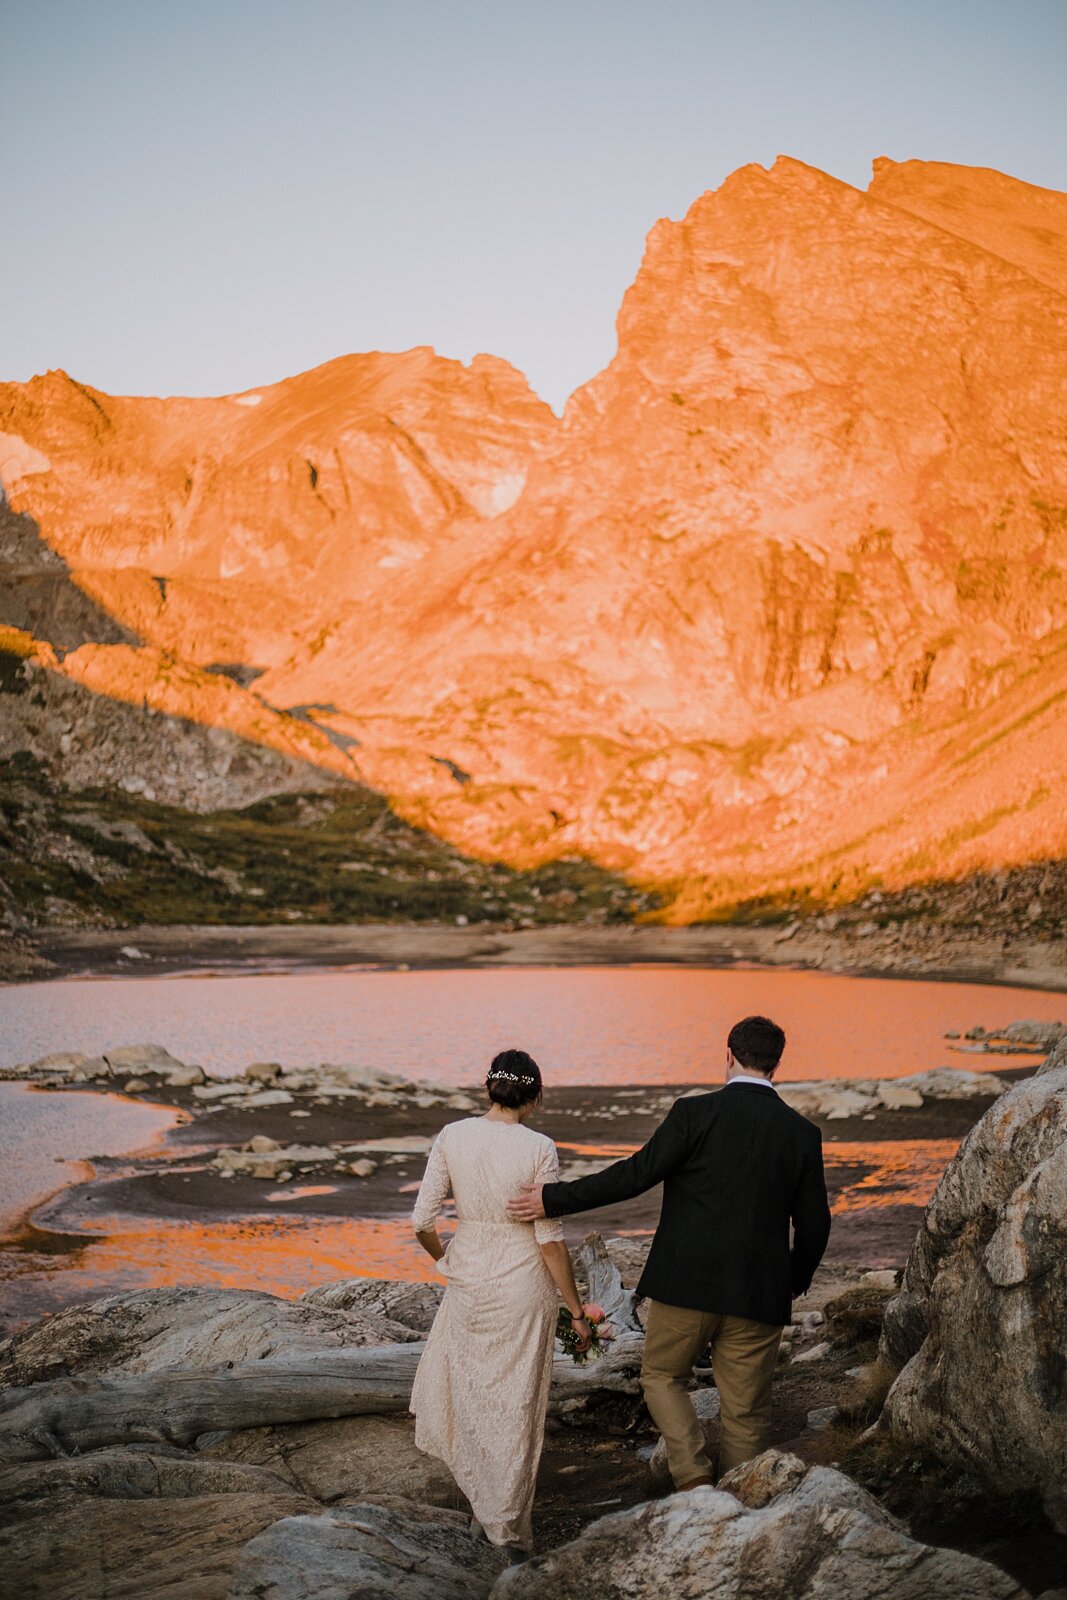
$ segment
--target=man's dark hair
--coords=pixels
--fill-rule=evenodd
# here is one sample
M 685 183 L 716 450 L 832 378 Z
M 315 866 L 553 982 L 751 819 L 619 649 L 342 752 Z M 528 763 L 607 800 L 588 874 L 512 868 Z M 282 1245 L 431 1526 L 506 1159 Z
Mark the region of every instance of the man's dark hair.
M 785 1032 L 769 1018 L 759 1015 L 753 1015 L 742 1019 L 733 1026 L 728 1036 L 728 1046 L 738 1063 L 752 1070 L 771 1075 L 779 1064 L 786 1042 Z
M 486 1081 L 486 1087 L 490 1101 L 505 1108 L 517 1109 L 539 1098 L 542 1092 L 542 1081 L 539 1067 L 529 1054 L 519 1049 L 510 1049 L 499 1053 L 493 1059 Z

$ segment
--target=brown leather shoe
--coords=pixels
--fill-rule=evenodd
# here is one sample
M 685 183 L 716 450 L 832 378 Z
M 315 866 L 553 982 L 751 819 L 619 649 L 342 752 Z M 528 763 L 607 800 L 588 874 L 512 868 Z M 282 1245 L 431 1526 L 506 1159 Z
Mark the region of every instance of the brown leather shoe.
M 700 1476 L 686 1483 L 676 1486 L 675 1492 L 679 1493 L 688 1491 L 700 1486 L 714 1486 L 714 1480 L 709 1476 Z

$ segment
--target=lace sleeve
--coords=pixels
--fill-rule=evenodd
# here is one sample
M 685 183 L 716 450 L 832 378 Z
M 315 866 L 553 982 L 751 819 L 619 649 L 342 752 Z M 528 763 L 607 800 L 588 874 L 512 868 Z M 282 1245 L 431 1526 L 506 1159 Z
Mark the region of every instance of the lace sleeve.
M 417 1232 L 427 1232 L 434 1229 L 440 1210 L 451 1189 L 451 1182 L 444 1147 L 444 1129 L 438 1135 L 429 1151 L 426 1167 L 412 1215 L 413 1228 Z
M 547 1139 L 539 1157 L 534 1182 L 541 1184 L 554 1183 L 559 1180 L 559 1159 L 555 1143 Z M 536 1242 L 540 1245 L 552 1242 L 563 1242 L 564 1233 L 561 1221 L 553 1218 L 545 1218 L 535 1221 L 534 1226 Z

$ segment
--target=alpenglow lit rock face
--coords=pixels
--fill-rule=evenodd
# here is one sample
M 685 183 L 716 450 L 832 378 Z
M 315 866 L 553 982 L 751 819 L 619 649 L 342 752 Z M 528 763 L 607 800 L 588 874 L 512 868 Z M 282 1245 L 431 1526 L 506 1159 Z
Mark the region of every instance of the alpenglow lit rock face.
M 191 721 L 239 717 L 241 736 L 297 755 L 274 716 L 292 706 L 327 736 L 298 757 L 384 790 L 402 812 L 473 852 L 522 864 L 576 853 L 674 888 L 677 917 L 795 884 L 857 886 L 875 872 L 892 883 L 1063 854 L 1067 824 L 1058 798 L 1067 763 L 1059 700 L 1067 690 L 1067 433 L 1067 302 L 1062 267 L 1067 197 L 982 169 L 879 159 L 867 193 L 784 156 L 770 170 L 748 165 L 695 201 L 684 220 L 657 222 L 618 318 L 618 355 L 554 417 L 507 363 L 480 356 L 467 368 L 424 350 L 350 357 L 256 392 L 210 400 L 114 400 L 57 375 L 0 387 L 0 465 L 9 499 L 10 622 L 62 647 L 91 640 L 55 667 L 104 696 L 184 704 Z M 264 710 L 214 692 L 204 669 L 223 665 Z M 147 686 L 128 656 L 146 650 Z M 90 639 L 84 604 L 102 618 Z

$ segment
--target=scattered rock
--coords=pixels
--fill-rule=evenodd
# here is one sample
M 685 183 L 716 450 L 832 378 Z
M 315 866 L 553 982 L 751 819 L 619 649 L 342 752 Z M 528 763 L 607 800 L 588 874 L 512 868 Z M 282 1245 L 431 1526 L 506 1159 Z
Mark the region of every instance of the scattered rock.
M 928 1100 L 955 1099 L 1000 1095 L 1008 1085 L 991 1073 L 978 1073 L 950 1067 L 943 1067 L 895 1079 L 846 1080 L 842 1079 L 795 1083 L 783 1082 L 778 1087 L 780 1095 L 795 1109 L 805 1115 L 832 1120 L 842 1120 L 883 1110 L 918 1109 Z
M 66 1081 L 81 1082 L 110 1077 L 110 1069 L 104 1057 L 89 1057 L 77 1052 L 56 1052 L 30 1062 L 4 1069 L 1 1075 L 5 1080 L 41 1081 L 46 1084 Z
M 301 1515 L 277 1522 L 249 1541 L 239 1557 L 228 1600 L 365 1600 L 478 1600 L 487 1595 L 505 1560 L 501 1553 L 469 1532 L 469 1515 L 395 1500 L 390 1504 L 358 1504 L 329 1509 L 319 1515 Z
M 359 1178 L 367 1178 L 373 1175 L 377 1170 L 377 1163 L 368 1158 L 362 1158 L 347 1164 L 347 1171 L 352 1175 Z
M 149 1091 L 150 1087 L 149 1083 L 144 1079 L 134 1077 L 127 1079 L 123 1086 L 124 1092 L 128 1094 L 137 1094 Z
M 1062 1334 L 1067 1322 L 1067 1069 L 1066 1065 L 1024 1081 L 1003 1095 L 974 1127 L 946 1171 L 928 1208 L 899 1291 L 887 1309 L 880 1353 L 887 1366 L 898 1374 L 886 1400 L 883 1420 L 895 1436 L 936 1457 L 965 1467 L 1005 1497 L 1026 1493 L 1039 1497 L 1057 1530 L 1067 1533 L 1067 1368 Z
M 792 1356 L 791 1364 L 798 1364 L 812 1362 L 822 1359 L 831 1352 L 832 1346 L 828 1341 L 823 1341 Z
M 810 1409 L 806 1417 L 806 1427 L 813 1431 L 824 1431 L 833 1425 L 838 1416 L 838 1407 L 834 1405 Z
M 866 1288 L 874 1288 L 892 1290 L 897 1288 L 901 1274 L 894 1269 L 876 1269 L 863 1272 L 859 1280 L 859 1286 Z
M 291 1176 L 294 1169 L 307 1168 L 335 1162 L 337 1152 L 330 1146 L 273 1145 L 267 1150 L 253 1148 L 258 1141 L 252 1140 L 242 1149 L 222 1147 L 211 1160 L 211 1166 L 222 1174 L 247 1176 L 268 1181 L 277 1181 L 285 1172 Z
M 282 1071 L 281 1064 L 274 1062 L 256 1062 L 245 1068 L 244 1077 L 253 1082 L 269 1083 L 278 1077 Z

